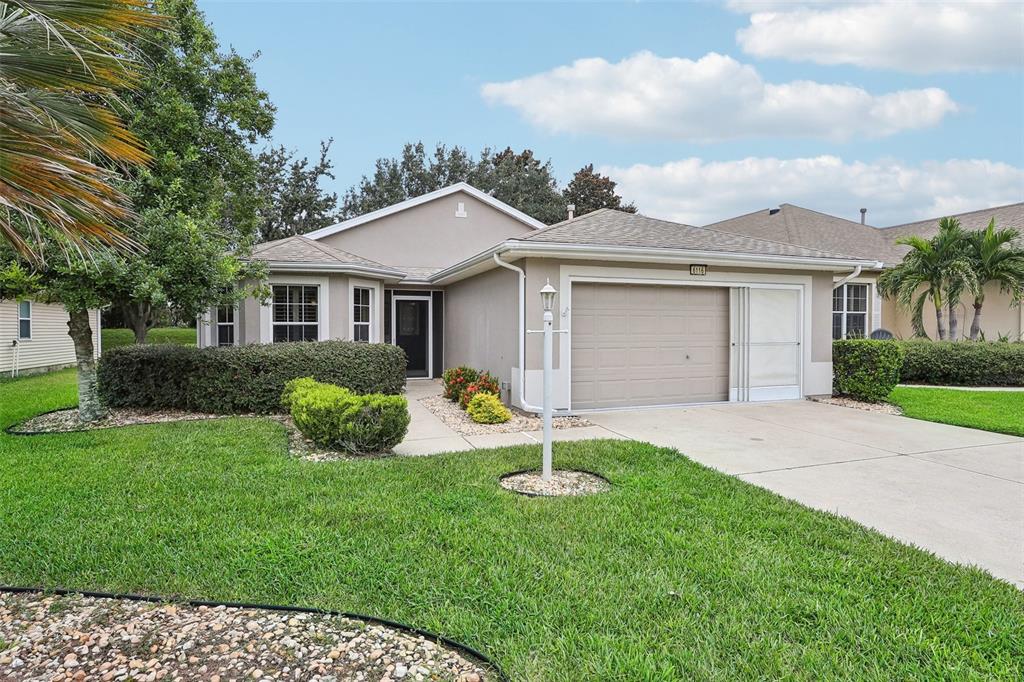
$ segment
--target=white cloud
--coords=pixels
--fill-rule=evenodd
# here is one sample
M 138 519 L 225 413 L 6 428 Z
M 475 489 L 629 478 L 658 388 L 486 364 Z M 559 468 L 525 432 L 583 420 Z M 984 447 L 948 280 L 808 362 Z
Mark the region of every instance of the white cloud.
M 846 162 L 834 155 L 809 158 L 782 159 L 765 156 L 718 162 L 691 158 L 656 166 L 641 164 L 625 167 L 607 166 L 599 169 L 619 183 L 617 189 L 627 200 L 635 201 L 643 214 L 699 226 L 787 202 L 853 220 L 859 220 L 859 208 L 868 207 L 868 223 L 885 226 L 1024 200 L 1024 169 L 1004 163 L 985 160 L 954 160 L 905 164 L 898 161 Z
M 737 31 L 737 41 L 746 53 L 763 58 L 780 58 L 824 64 L 849 64 L 922 73 L 1019 69 L 1024 67 L 1024 5 L 1017 2 L 920 2 L 900 1 L 823 7 L 820 3 L 791 4 L 752 2 L 732 2 L 733 9 L 751 13 L 750 26 Z
M 644 51 L 614 64 L 600 58 L 581 59 L 546 72 L 516 80 L 484 84 L 481 95 L 490 103 L 512 106 L 533 124 L 552 132 L 588 133 L 621 138 L 652 138 L 707 142 L 756 136 L 807 137 L 843 140 L 856 136 L 878 137 L 904 130 L 933 126 L 958 107 L 945 91 L 937 88 L 904 90 L 876 96 L 856 86 L 801 81 L 779 84 L 765 83 L 754 67 L 713 52 L 697 60 L 659 57 Z

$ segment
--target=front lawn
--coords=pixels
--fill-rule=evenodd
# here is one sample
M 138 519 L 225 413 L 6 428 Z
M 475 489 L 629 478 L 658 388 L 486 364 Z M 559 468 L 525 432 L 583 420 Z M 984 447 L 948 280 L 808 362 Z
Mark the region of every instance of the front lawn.
M 172 327 L 155 327 L 147 333 L 147 344 L 163 344 L 167 343 L 183 345 L 196 345 L 196 330 L 192 328 Z M 135 340 L 134 332 L 130 329 L 116 328 L 102 328 L 101 333 L 103 350 L 107 350 L 115 347 L 134 344 Z
M 500 474 L 539 464 L 539 447 L 530 446 L 428 457 L 313 463 L 288 458 L 284 428 L 270 420 L 236 418 L 56 435 L 0 437 L 0 582 L 335 608 L 397 619 L 453 637 L 492 655 L 516 680 L 845 679 L 1020 679 L 1024 673 L 1024 594 L 979 570 L 955 566 L 845 520 L 811 510 L 687 460 L 675 451 L 632 442 L 604 441 L 557 444 L 556 465 L 598 471 L 614 484 L 612 492 L 583 498 L 539 499 L 520 497 L 498 487 Z M 0 391 L 0 427 L 74 402 L 73 373 L 62 373 L 7 382 Z
M 889 396 L 889 402 L 898 405 L 908 417 L 1014 435 L 1024 436 L 1024 391 L 977 391 L 920 387 L 897 387 Z

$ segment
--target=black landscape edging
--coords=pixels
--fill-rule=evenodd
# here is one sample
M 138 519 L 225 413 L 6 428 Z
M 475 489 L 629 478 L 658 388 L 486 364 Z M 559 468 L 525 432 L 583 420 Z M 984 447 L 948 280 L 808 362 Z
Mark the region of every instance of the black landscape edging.
M 585 497 L 588 495 L 552 495 L 537 493 L 522 492 L 501 486 L 502 489 L 514 494 L 534 498 L 562 498 Z M 600 479 L 607 483 L 610 489 L 616 487 L 608 478 L 601 474 L 590 470 L 577 468 L 569 469 L 553 469 L 553 471 L 568 471 L 588 474 Z M 540 472 L 540 469 L 534 468 L 529 468 L 510 472 L 501 475 L 498 479 L 499 483 L 505 479 L 520 474 Z M 600 494 L 598 493 L 589 493 L 592 494 Z
M 283 605 L 273 605 L 243 602 L 225 602 L 201 600 L 177 600 L 164 597 L 126 593 L 109 593 L 105 592 L 59 588 L 43 588 L 0 585 L 0 592 L 16 594 L 53 594 L 61 596 L 73 596 L 78 595 L 93 598 L 123 600 L 164 604 L 183 604 L 194 607 L 220 607 L 255 610 L 262 610 L 291 613 L 306 613 L 339 617 L 384 626 L 420 636 L 446 646 L 482 663 L 494 671 L 500 680 L 508 681 L 509 679 L 500 666 L 486 655 L 470 646 L 430 631 L 395 621 L 363 614 L 309 607 Z

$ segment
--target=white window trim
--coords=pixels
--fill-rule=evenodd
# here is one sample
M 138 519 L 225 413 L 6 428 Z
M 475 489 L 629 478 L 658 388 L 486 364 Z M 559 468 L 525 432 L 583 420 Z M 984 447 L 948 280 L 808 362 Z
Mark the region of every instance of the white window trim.
M 559 266 L 560 273 L 559 302 L 560 310 L 555 314 L 556 326 L 568 331 L 558 335 L 559 351 L 559 369 L 555 371 L 556 392 L 563 400 L 556 399 L 556 408 L 571 410 L 571 338 L 572 282 L 596 282 L 740 288 L 798 289 L 800 293 L 799 299 L 801 336 L 798 366 L 798 392 L 801 397 L 806 395 L 805 378 L 813 371 L 812 346 L 812 304 L 811 288 L 813 280 L 810 276 L 768 273 L 714 272 L 710 276 L 693 276 L 686 270 L 655 270 L 646 268 L 564 265 Z M 730 359 L 730 377 L 737 370 Z M 832 363 L 828 363 L 830 376 Z M 732 345 L 735 339 L 729 338 Z M 528 388 L 531 381 L 527 378 Z
M 349 340 L 355 340 L 354 328 L 355 322 L 353 313 L 354 303 L 354 289 L 359 288 L 371 290 L 370 309 L 371 307 L 369 343 L 380 343 L 380 325 L 382 300 L 381 287 L 379 282 L 354 278 L 349 278 L 348 295 L 348 308 L 347 314 L 349 322 L 348 329 Z
M 31 300 L 22 300 L 17 302 L 17 322 L 18 326 L 17 331 L 17 337 L 19 342 L 30 341 L 33 339 L 34 326 L 33 319 L 33 304 Z M 29 334 L 26 338 L 21 336 L 21 322 L 26 320 L 29 322 Z M 27 318 L 21 316 L 21 307 L 23 304 L 27 304 L 29 308 L 29 314 Z
M 847 318 L 848 314 L 861 314 L 865 315 L 865 331 L 864 338 L 869 338 L 873 321 L 873 309 L 874 303 L 873 298 L 875 286 L 873 282 L 869 280 L 852 280 L 843 284 L 842 287 L 837 287 L 833 291 L 837 290 L 841 288 L 843 291 L 843 310 L 838 311 L 833 308 L 832 313 L 842 315 L 841 335 L 839 339 L 847 339 Z M 865 311 L 851 311 L 847 310 L 848 303 L 847 288 L 849 285 L 862 285 L 866 287 L 866 298 Z M 831 318 L 830 320 L 830 336 L 831 334 Z
M 239 311 L 240 307 L 237 303 L 231 306 L 233 310 L 232 323 L 223 323 L 219 321 L 219 308 L 224 306 L 218 306 L 213 309 L 216 316 L 214 319 L 212 338 L 212 345 L 220 347 L 219 338 L 219 327 L 224 326 L 231 325 L 233 329 L 233 341 L 232 345 L 236 346 L 239 345 Z
M 318 340 L 329 340 L 329 278 L 323 277 L 276 275 L 271 275 L 267 281 L 267 286 L 302 285 L 319 285 L 318 306 Z M 261 305 L 260 322 L 260 343 L 273 343 L 273 320 L 272 297 L 265 304 Z
M 433 299 L 432 292 L 423 294 L 407 294 L 399 295 L 393 294 L 391 301 L 391 345 L 397 345 L 397 302 L 403 300 L 409 300 L 426 301 L 428 310 L 427 349 L 428 368 L 427 369 L 427 378 L 434 378 L 433 343 Z

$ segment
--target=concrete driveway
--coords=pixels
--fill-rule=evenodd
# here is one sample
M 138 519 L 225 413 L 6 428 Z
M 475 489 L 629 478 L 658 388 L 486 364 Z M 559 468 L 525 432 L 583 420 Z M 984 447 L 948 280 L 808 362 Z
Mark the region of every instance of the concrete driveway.
M 950 561 L 978 565 L 1024 589 L 1024 439 L 975 430 L 806 401 L 619 411 L 588 414 L 587 419 L 621 436 L 676 448 L 692 459 L 812 507 L 841 514 L 898 539 L 925 548 Z

